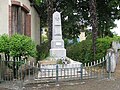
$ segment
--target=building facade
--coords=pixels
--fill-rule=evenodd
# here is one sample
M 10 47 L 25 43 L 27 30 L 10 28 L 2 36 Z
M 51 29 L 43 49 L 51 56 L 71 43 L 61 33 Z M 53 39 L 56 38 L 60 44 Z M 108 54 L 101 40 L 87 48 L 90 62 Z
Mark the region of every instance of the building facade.
M 0 0 L 0 13 L 1 11 L 0 16 L 0 35 L 5 33 L 11 36 L 12 35 L 16 33 L 21 34 L 27 35 L 27 36 L 31 37 L 34 42 L 35 40 L 35 43 L 39 45 L 40 43 L 40 19 L 38 10 L 36 9 L 34 5 L 32 5 L 32 0 Z

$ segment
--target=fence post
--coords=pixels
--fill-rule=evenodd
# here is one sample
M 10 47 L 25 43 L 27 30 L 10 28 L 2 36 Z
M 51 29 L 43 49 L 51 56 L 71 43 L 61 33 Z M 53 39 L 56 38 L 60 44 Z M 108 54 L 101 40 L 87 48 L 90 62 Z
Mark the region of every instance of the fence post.
M 30 66 L 30 62 L 29 60 L 28 65 L 29 65 L 28 70 L 29 77 L 28 77 L 30 80 L 30 70 L 31 64 Z
M 58 83 L 58 64 L 56 64 L 56 83 Z
M 108 55 L 108 79 L 111 79 L 111 58 L 109 54 Z
M 81 70 L 80 73 L 81 71 L 80 78 L 82 82 L 83 76 L 83 64 L 81 64 L 80 69 Z

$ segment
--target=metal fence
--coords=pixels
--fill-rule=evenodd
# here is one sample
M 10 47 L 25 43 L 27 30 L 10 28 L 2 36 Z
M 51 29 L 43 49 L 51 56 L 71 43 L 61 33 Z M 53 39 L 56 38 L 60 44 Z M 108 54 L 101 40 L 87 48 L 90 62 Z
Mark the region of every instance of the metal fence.
M 54 81 L 58 82 L 60 81 L 75 80 L 81 80 L 81 81 L 85 79 L 97 78 L 98 79 L 103 79 L 108 78 L 109 80 L 112 76 L 113 75 L 110 69 L 111 68 L 110 63 L 110 59 L 108 63 L 109 64 L 107 68 L 106 63 L 106 59 L 104 58 L 102 59 L 88 63 L 82 64 L 68 64 L 60 65 L 62 64 L 50 65 L 41 65 L 40 69 L 39 67 L 40 70 L 38 70 L 38 75 L 37 79 L 40 80 L 44 79 L 44 80 L 48 81 L 52 80 L 50 81 Z M 108 72 L 107 70 L 108 67 Z
M 83 63 L 77 64 L 62 64 L 46 65 L 42 65 L 39 63 L 29 62 L 18 60 L 11 60 L 7 61 L 2 59 L 0 61 L 0 79 L 1 85 L 7 85 L 5 84 L 9 83 L 9 88 L 13 85 L 15 85 L 19 87 L 21 87 L 28 83 L 37 83 L 50 82 L 54 82 L 59 83 L 61 81 L 78 80 L 82 81 L 86 79 L 96 78 L 99 79 L 103 79 L 108 78 L 109 80 L 112 76 L 111 69 L 110 58 L 108 58 L 108 64 L 110 65 L 106 66 L 106 64 L 106 59 L 104 58 L 102 59 L 88 63 L 82 64 Z M 106 68 L 107 66 L 108 70 L 106 70 Z
M 82 64 L 66 64 L 60 65 L 62 64 L 57 64 L 55 65 L 42 65 L 38 73 L 38 79 L 40 79 L 44 78 L 50 81 L 50 80 L 58 82 L 58 81 L 65 80 L 70 80 L 75 79 L 73 80 L 78 79 L 80 79 L 82 75 L 81 72 L 82 74 Z

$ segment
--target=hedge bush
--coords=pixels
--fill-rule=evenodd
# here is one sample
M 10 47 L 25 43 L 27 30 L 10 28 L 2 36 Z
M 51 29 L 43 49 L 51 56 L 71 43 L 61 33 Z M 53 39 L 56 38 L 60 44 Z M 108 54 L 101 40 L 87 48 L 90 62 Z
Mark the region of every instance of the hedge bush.
M 13 71 L 14 78 L 18 78 L 16 77 L 17 73 L 16 72 L 19 68 L 24 62 L 22 61 L 21 57 L 23 56 L 27 57 L 30 56 L 35 57 L 36 55 L 36 47 L 35 43 L 30 39 L 32 38 L 22 35 L 16 34 L 10 37 L 8 35 L 4 34 L 0 36 L 0 52 L 5 54 L 5 60 L 8 61 L 10 60 L 10 57 L 13 57 L 13 61 L 12 63 L 8 62 L 5 62 L 5 65 L 10 69 Z M 16 62 L 18 59 L 19 57 L 19 61 L 20 60 L 23 62 Z M 9 77 L 8 75 L 7 77 L 5 78 Z M 8 74 L 9 76 L 9 73 L 7 73 Z
M 46 42 L 42 43 L 42 44 L 37 46 L 37 61 L 45 59 L 48 55 L 49 57 L 49 51 L 48 42 Z
M 86 63 L 92 61 L 93 61 L 93 55 L 92 44 L 92 40 L 85 40 L 81 42 L 74 45 L 72 45 L 66 48 L 67 50 L 67 56 L 72 59 L 78 61 L 83 62 L 81 63 Z M 105 37 L 107 38 L 101 38 L 97 39 L 96 45 L 97 49 L 96 53 L 95 60 L 98 60 L 105 56 L 107 49 L 109 49 L 111 47 L 111 43 L 113 39 L 109 37 Z
M 36 47 L 35 43 L 31 40 L 31 38 L 24 35 L 15 34 L 15 36 L 14 34 L 11 38 L 10 36 L 10 45 L 9 43 L 10 47 L 10 55 L 14 57 L 25 56 L 23 55 L 35 57 L 36 55 Z
M 26 56 L 30 56 L 35 57 L 36 55 L 36 47 L 35 43 L 30 39 L 32 38 L 22 35 L 16 34 L 10 37 L 6 34 L 4 34 L 0 36 L 0 53 L 8 54 L 6 55 L 9 56 L 9 55 L 13 57 L 18 57 L 26 55 Z
M 9 52 L 9 45 L 10 39 L 8 35 L 6 34 L 4 34 L 0 36 L 0 53 L 3 53 L 8 54 Z

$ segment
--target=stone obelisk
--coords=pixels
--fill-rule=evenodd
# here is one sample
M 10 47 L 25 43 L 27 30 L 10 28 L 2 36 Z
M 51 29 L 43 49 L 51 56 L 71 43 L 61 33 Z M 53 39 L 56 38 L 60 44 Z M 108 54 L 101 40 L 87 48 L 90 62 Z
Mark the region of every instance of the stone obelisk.
M 62 38 L 62 34 L 61 23 L 61 14 L 60 13 L 56 11 L 56 12 L 53 13 L 53 21 L 52 25 L 53 23 L 52 30 L 52 39 L 51 43 L 50 56 L 56 58 L 65 58 L 66 56 L 66 49 L 64 47 L 64 42 Z

